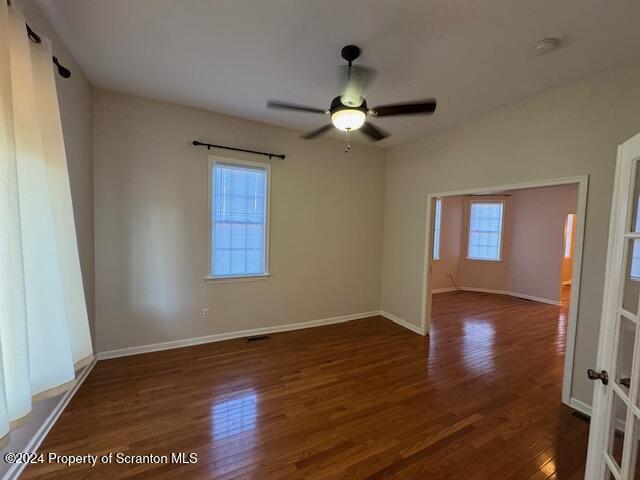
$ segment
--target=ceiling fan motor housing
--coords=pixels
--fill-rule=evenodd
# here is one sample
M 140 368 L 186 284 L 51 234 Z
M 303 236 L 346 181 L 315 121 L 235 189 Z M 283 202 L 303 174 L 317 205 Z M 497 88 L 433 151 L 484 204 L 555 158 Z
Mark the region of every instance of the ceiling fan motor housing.
M 366 114 L 368 113 L 367 105 L 366 104 L 366 100 L 363 99 L 362 104 L 358 106 L 353 106 L 345 105 L 342 101 L 340 96 L 336 96 L 332 101 L 329 111 L 332 114 L 340 110 L 357 110 L 361 111 Z

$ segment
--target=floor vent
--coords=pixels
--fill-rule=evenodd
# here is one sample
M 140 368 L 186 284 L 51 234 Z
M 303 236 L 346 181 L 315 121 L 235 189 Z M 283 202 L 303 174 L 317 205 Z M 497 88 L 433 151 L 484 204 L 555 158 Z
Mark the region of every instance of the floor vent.
M 247 340 L 247 342 L 252 342 L 264 340 L 268 340 L 270 338 L 269 335 L 260 335 L 258 336 L 248 337 Z

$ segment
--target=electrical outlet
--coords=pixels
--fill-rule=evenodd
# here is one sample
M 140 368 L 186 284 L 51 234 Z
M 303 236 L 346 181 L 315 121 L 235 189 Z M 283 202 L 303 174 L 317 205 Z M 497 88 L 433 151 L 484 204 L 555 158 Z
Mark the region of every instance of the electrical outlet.
M 210 317 L 210 309 L 207 307 L 206 307 L 202 309 L 202 319 L 209 319 Z
M 359 296 L 362 297 L 365 295 L 365 292 L 362 288 L 359 292 Z

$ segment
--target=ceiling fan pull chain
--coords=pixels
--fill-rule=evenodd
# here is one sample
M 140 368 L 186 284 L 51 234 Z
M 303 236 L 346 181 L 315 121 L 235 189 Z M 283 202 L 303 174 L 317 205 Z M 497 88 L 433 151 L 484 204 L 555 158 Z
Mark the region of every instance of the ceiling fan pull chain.
M 345 153 L 348 153 L 351 147 L 350 146 L 350 130 L 346 130 L 346 138 Z

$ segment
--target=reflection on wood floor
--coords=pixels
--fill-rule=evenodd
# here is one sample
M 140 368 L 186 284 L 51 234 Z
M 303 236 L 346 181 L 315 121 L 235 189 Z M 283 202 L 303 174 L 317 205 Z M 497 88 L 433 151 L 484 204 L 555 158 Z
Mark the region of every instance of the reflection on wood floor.
M 111 452 L 139 455 L 196 452 L 199 460 L 194 464 L 160 464 L 79 466 L 31 465 L 23 478 L 96 478 L 335 479 L 394 478 L 417 479 L 583 479 L 588 426 L 560 403 L 567 306 L 557 307 L 505 296 L 465 292 L 434 294 L 434 316 L 431 336 L 424 338 L 380 317 L 274 335 L 262 341 L 235 340 L 99 362 L 43 444 L 42 451 L 63 454 L 103 454 Z

